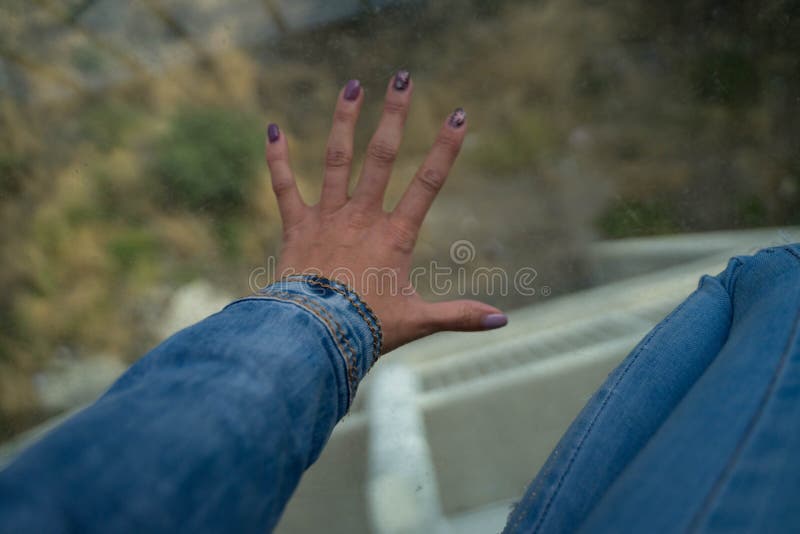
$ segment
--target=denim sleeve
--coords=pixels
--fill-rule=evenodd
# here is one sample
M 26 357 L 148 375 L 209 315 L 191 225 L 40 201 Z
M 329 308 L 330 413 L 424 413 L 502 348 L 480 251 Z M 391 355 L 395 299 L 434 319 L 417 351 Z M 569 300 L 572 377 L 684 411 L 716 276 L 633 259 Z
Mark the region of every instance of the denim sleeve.
M 359 382 L 380 354 L 382 341 L 379 320 L 356 294 L 341 285 L 319 277 L 297 276 L 276 283 L 257 296 L 238 300 L 218 313 L 172 336 L 133 365 L 99 400 L 51 432 L 0 473 L 0 532 L 264 532 L 272 530 L 305 469 L 317 459 L 336 422 L 347 413 Z

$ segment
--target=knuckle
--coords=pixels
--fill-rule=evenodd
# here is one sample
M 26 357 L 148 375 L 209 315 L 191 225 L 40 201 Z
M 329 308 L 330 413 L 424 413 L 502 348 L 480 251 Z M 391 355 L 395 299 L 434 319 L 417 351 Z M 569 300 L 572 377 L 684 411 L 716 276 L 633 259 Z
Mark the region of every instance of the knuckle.
M 350 124 L 355 122 L 356 113 L 353 110 L 337 107 L 334 112 L 334 121 L 340 123 L 345 123 Z
M 330 147 L 326 149 L 325 163 L 327 167 L 338 168 L 346 167 L 350 165 L 352 161 L 352 154 L 348 151 L 339 147 Z
M 442 172 L 432 168 L 426 168 L 418 175 L 417 179 L 420 185 L 428 192 L 434 194 L 438 193 L 440 191 L 444 184 L 446 177 Z
M 280 150 L 267 150 L 266 155 L 267 164 L 272 165 L 281 162 L 286 161 L 286 156 L 284 152 Z
M 272 187 L 273 191 L 277 197 L 281 197 L 291 190 L 294 186 L 293 181 L 289 180 L 278 180 L 272 180 Z
M 461 146 L 461 139 L 458 137 L 451 134 L 442 134 L 437 138 L 435 143 L 437 147 L 454 156 L 456 156 L 460 152 Z
M 301 225 L 299 222 L 294 224 L 288 224 L 284 223 L 282 234 L 284 242 L 292 242 L 300 240 L 302 234 Z
M 465 328 L 469 328 L 474 323 L 475 315 L 475 311 L 468 305 L 465 304 L 459 307 L 458 315 L 458 321 L 461 327 Z
M 361 209 L 357 209 L 352 211 L 347 221 L 348 228 L 352 230 L 364 230 L 370 227 L 372 223 L 372 219 L 369 213 Z
M 336 223 L 336 216 L 335 212 L 324 212 L 320 214 L 320 220 L 321 226 L 325 227 L 332 226 Z
M 405 115 L 407 110 L 407 106 L 405 102 L 401 101 L 393 100 L 388 100 L 384 102 L 383 113 L 387 115 Z
M 387 166 L 393 164 L 397 156 L 397 149 L 392 144 L 385 141 L 377 140 L 370 143 L 367 153 L 370 158 L 382 165 Z
M 416 240 L 416 233 L 413 229 L 398 222 L 391 222 L 389 226 L 389 231 L 392 245 L 401 252 L 406 253 L 412 253 Z

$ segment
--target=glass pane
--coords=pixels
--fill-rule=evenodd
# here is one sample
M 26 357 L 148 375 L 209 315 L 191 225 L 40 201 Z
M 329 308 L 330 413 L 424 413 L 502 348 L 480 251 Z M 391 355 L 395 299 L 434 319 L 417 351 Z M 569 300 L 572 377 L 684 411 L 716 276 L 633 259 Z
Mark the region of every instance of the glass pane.
M 415 264 L 426 271 L 416 287 L 429 300 L 471 295 L 520 314 L 510 337 L 570 326 L 571 309 L 604 316 L 598 297 L 622 307 L 621 289 L 588 290 L 627 280 L 640 297 L 653 287 L 634 277 L 702 259 L 797 240 L 800 198 L 800 7 L 789 0 L 741 3 L 706 0 L 679 2 L 559 0 L 392 1 L 388 0 L 4 0 L 0 5 L 0 290 L 0 440 L 7 440 L 92 400 L 132 362 L 174 331 L 211 313 L 267 280 L 280 244 L 280 221 L 262 156 L 266 124 L 276 121 L 290 141 L 295 172 L 304 198 L 315 203 L 320 191 L 324 150 L 336 94 L 348 79 L 359 78 L 367 94 L 356 140 L 357 168 L 380 113 L 385 85 L 396 69 L 410 69 L 415 83 L 414 102 L 385 206 L 394 206 L 428 150 L 442 120 L 458 105 L 468 110 L 470 128 L 459 161 L 429 215 L 416 247 Z M 495 503 L 513 502 L 523 487 L 509 474 L 498 492 L 464 490 L 486 482 L 487 474 L 466 469 L 441 433 L 457 415 L 427 407 L 424 414 L 445 517 L 458 518 Z M 573 350 L 568 337 L 538 339 L 508 360 L 489 359 L 491 369 L 419 370 L 422 391 L 432 391 Z M 621 319 L 572 331 L 584 348 L 641 334 L 685 295 L 679 292 L 640 311 L 642 321 L 632 326 Z M 504 339 L 452 337 L 428 350 L 435 357 L 457 354 Z M 583 382 L 562 388 L 582 399 L 602 378 L 606 366 Z M 368 400 L 366 392 L 354 410 L 353 439 L 367 447 L 360 418 Z M 529 479 L 552 443 L 544 442 L 520 471 Z M 364 455 L 343 455 L 347 469 L 365 473 Z M 429 275 L 438 268 L 449 270 L 447 290 L 435 285 Z M 561 428 L 582 404 L 575 400 L 553 428 Z M 411 348 L 396 357 L 412 366 L 422 357 Z M 356 513 L 366 523 L 366 500 Z M 286 521 L 300 521 L 291 507 Z

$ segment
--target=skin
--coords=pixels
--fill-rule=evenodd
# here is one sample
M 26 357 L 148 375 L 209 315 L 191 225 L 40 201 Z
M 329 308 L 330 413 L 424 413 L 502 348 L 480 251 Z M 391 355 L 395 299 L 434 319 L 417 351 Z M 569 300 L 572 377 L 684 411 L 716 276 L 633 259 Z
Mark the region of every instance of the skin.
M 341 281 L 354 289 L 373 310 L 381 321 L 384 338 L 383 354 L 406 343 L 439 331 L 478 331 L 503 326 L 507 320 L 501 311 L 487 304 L 472 300 L 457 300 L 436 303 L 426 302 L 413 289 L 409 280 L 413 252 L 420 228 L 431 205 L 443 185 L 460 150 L 467 128 L 466 122 L 459 126 L 445 120 L 430 151 L 395 208 L 388 212 L 383 209 L 385 191 L 400 144 L 414 88 L 412 80 L 403 90 L 395 88 L 394 77 L 387 86 L 382 116 L 368 147 L 362 171 L 351 196 L 348 192 L 352 169 L 354 132 L 365 93 L 361 89 L 355 99 L 345 98 L 345 88 L 339 93 L 327 144 L 323 185 L 319 203 L 310 207 L 302 199 L 293 176 L 286 137 L 274 127 L 266 142 L 266 157 L 283 224 L 283 242 L 277 272 L 312 273 Z M 364 276 L 365 272 L 380 270 L 381 276 Z

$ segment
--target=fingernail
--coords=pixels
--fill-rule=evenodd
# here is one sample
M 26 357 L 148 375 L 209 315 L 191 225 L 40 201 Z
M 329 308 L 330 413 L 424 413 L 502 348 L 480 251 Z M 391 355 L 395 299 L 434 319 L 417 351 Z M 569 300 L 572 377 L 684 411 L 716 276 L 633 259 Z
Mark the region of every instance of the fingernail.
M 280 132 L 279 127 L 274 123 L 270 123 L 267 129 L 267 133 L 268 139 L 270 143 L 275 143 L 280 137 Z
M 482 318 L 481 323 L 482 327 L 487 330 L 499 328 L 504 326 L 507 324 L 508 320 L 507 316 L 501 313 L 496 314 L 491 314 L 487 315 Z
M 360 81 L 354 79 L 349 81 L 346 85 L 344 91 L 344 98 L 349 101 L 353 101 L 357 99 L 361 91 Z
M 466 119 L 466 113 L 463 108 L 458 107 L 454 110 L 450 117 L 448 122 L 451 127 L 456 128 L 460 128 L 464 123 Z
M 399 70 L 395 75 L 394 82 L 393 86 L 395 90 L 400 91 L 405 91 L 408 87 L 410 83 L 410 72 L 406 70 Z

